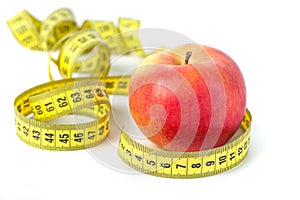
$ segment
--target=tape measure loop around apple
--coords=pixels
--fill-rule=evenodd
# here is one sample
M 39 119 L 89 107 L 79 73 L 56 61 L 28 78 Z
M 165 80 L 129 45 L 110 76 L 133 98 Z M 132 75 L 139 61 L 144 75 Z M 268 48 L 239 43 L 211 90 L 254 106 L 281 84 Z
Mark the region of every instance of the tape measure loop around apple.
M 107 76 L 110 64 L 110 55 L 132 51 L 139 49 L 136 53 L 141 56 L 145 55 L 135 30 L 139 28 L 140 21 L 126 18 L 120 18 L 118 28 L 110 22 L 88 20 L 83 23 L 82 27 L 77 26 L 72 12 L 64 8 L 52 12 L 43 23 L 24 10 L 8 21 L 8 25 L 16 39 L 22 46 L 34 50 L 41 50 L 49 53 L 50 61 L 56 64 L 63 79 L 54 81 L 50 67 L 49 72 L 50 82 L 32 88 L 19 95 L 14 101 L 16 133 L 21 140 L 30 145 L 41 149 L 63 151 L 85 149 L 98 145 L 106 138 L 110 131 L 110 121 L 111 107 L 109 95 L 127 95 L 131 76 Z M 220 147 L 204 151 L 194 152 L 175 152 L 150 148 L 134 140 L 123 130 L 121 134 L 118 149 L 118 156 L 131 167 L 141 172 L 155 176 L 171 178 L 193 178 L 210 176 L 224 172 L 240 164 L 245 158 L 249 148 L 251 124 L 252 118 L 249 110 L 247 109 L 240 127 L 242 134 L 231 142 Z M 59 123 L 51 121 L 69 115 L 81 115 L 89 117 L 90 121 L 79 123 Z M 90 75 L 85 78 L 72 78 L 72 73 L 86 73 Z M 58 51 L 59 55 L 56 60 L 50 53 Z
M 250 140 L 251 121 L 252 119 L 249 109 L 245 114 L 244 119 L 240 127 L 243 133 L 238 138 L 231 142 L 220 147 L 204 151 L 196 152 L 174 152 L 154 149 L 146 147 L 129 137 L 126 132 L 122 131 L 118 150 L 120 158 L 131 167 L 141 172 L 156 176 L 170 178 L 194 178 L 210 176 L 227 171 L 240 164 L 245 158 L 248 152 Z

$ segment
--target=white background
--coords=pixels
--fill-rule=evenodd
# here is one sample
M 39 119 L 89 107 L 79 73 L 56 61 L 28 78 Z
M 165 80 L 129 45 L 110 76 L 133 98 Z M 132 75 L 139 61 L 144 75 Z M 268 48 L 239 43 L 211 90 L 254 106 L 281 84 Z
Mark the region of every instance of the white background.
M 105 198 L 134 199 L 249 199 L 265 198 L 299 199 L 299 145 L 300 135 L 298 127 L 299 98 L 300 36 L 300 9 L 299 2 L 290 0 L 257 1 L 219 0 L 201 1 L 164 1 L 160 0 L 140 1 L 122 0 L 92 1 L 88 0 L 80 1 L 34 1 L 30 0 L 22 1 L 8 0 L 0 6 L 0 52 L 1 66 L 0 79 L 1 83 L 0 112 L 0 200 L 21 199 L 39 200 L 50 199 L 101 199 Z M 215 176 L 199 179 L 183 180 L 159 178 L 147 175 L 122 173 L 105 166 L 92 157 L 88 151 L 62 152 L 45 151 L 28 146 L 18 139 L 15 132 L 13 103 L 16 96 L 25 90 L 48 81 L 47 68 L 47 55 L 43 52 L 34 52 L 19 46 L 7 26 L 6 21 L 25 8 L 33 15 L 43 21 L 49 13 L 61 7 L 67 7 L 72 10 L 79 25 L 86 19 L 108 20 L 116 22 L 119 16 L 140 19 L 142 28 L 163 28 L 181 33 L 199 43 L 215 47 L 227 53 L 237 62 L 244 75 L 247 87 L 247 106 L 253 115 L 253 125 L 250 150 L 246 160 L 238 167 L 228 172 Z

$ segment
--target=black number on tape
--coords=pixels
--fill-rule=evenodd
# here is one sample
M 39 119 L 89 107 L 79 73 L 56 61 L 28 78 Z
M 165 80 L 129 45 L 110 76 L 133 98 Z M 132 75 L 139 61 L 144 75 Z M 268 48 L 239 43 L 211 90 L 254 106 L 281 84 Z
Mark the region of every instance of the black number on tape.
M 54 138 L 54 134 L 50 133 L 45 133 L 45 136 L 48 138 L 45 138 L 46 141 L 50 143 L 52 143 L 54 141 L 53 136 Z
M 43 105 L 47 106 L 46 107 L 46 111 L 49 112 L 53 111 L 54 110 L 54 106 L 52 104 L 54 103 L 50 102 Z
M 244 150 L 246 150 L 248 145 L 248 141 L 245 141 L 244 146 Z
M 36 130 L 33 130 L 32 133 L 32 137 L 37 140 L 41 139 L 40 138 L 40 132 Z
M 94 93 L 93 95 L 92 90 L 89 89 L 84 91 L 86 94 L 86 98 L 91 99 L 89 98 L 94 98 Z
M 93 140 L 95 139 L 95 131 L 88 131 L 88 139 Z
M 88 40 L 83 36 L 84 37 L 79 38 L 78 41 L 79 42 L 83 44 L 84 43 Z
M 124 149 L 125 151 L 125 147 L 123 143 L 120 144 L 120 145 L 123 151 Z
M 109 124 L 110 126 L 109 121 L 107 121 L 106 124 L 106 129 L 108 132 L 109 128 Z
M 104 134 L 104 128 L 106 127 L 103 126 L 99 127 L 98 131 L 99 129 L 99 135 L 103 136 L 102 135 Z
M 155 166 L 156 164 L 156 162 L 152 160 L 148 160 L 145 162 L 149 165 Z
M 243 147 L 239 147 L 238 150 L 238 155 L 240 156 L 241 155 L 243 151 Z
M 25 126 L 23 126 L 23 134 L 27 137 L 29 134 L 29 128 L 28 128 Z
M 96 89 L 96 93 L 99 97 L 103 97 L 104 96 L 103 91 L 99 88 Z
M 127 153 L 130 157 L 132 155 L 131 151 L 127 149 L 126 150 L 126 155 Z
M 60 108 L 68 106 L 67 98 L 65 96 L 61 98 L 58 98 L 57 101 L 59 103 L 59 107 L 62 107 Z
M 25 25 L 23 25 L 19 27 L 16 31 L 21 35 L 25 33 L 26 31 L 27 33 L 27 29 Z
M 80 93 L 78 92 L 71 94 L 71 96 L 73 103 L 76 103 L 81 101 Z
M 201 167 L 201 163 L 195 163 L 190 166 L 193 168 L 200 168 Z
M 161 167 L 166 168 L 170 168 L 172 166 L 168 163 L 161 163 Z
M 176 164 L 176 169 L 182 168 L 186 168 L 186 166 L 184 165 Z
M 82 142 L 83 140 L 83 138 L 84 134 L 80 132 L 81 133 L 75 133 L 74 136 L 75 139 L 73 140 L 77 142 Z
M 60 138 L 59 141 L 63 143 L 68 143 L 69 139 L 67 138 L 69 138 L 69 134 L 60 134 L 59 137 Z
M 219 163 L 221 166 L 221 164 L 226 162 L 226 158 L 227 158 L 224 154 L 224 156 L 219 157 Z
M 135 158 L 139 161 L 143 160 L 142 159 L 142 157 L 138 155 L 135 155 Z M 124 148 L 125 148 L 125 147 L 124 146 Z M 124 149 L 123 148 L 123 150 L 124 150 Z
M 127 84 L 128 83 L 124 81 L 120 81 L 119 83 L 118 81 L 118 88 L 122 88 L 123 89 L 128 87 Z
M 40 115 L 44 113 L 43 112 L 41 109 L 42 109 L 40 105 L 36 105 L 35 108 L 36 109 L 36 113 Z
M 106 82 L 105 83 L 105 87 L 108 88 L 114 88 L 114 86 L 115 82 L 111 81 L 112 82 L 108 81 Z
M 206 166 L 211 166 L 215 164 L 215 162 L 213 161 L 207 161 L 206 164 Z
M 235 157 L 235 152 L 231 152 L 233 153 L 230 153 L 230 160 L 232 161 Z

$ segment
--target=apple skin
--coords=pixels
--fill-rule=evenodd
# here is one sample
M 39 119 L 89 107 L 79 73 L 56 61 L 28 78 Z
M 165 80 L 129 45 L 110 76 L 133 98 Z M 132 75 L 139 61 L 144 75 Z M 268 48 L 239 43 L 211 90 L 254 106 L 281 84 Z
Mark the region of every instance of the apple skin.
M 129 105 L 132 116 L 139 128 L 147 138 L 159 147 L 167 150 L 185 152 L 200 151 L 222 146 L 232 137 L 239 127 L 244 115 L 246 108 L 246 89 L 243 76 L 237 64 L 227 55 L 221 51 L 211 47 L 195 44 L 186 44 L 173 49 L 154 53 L 145 58 L 135 70 L 132 75 L 129 88 Z M 189 51 L 193 52 L 187 64 L 185 62 L 186 54 Z

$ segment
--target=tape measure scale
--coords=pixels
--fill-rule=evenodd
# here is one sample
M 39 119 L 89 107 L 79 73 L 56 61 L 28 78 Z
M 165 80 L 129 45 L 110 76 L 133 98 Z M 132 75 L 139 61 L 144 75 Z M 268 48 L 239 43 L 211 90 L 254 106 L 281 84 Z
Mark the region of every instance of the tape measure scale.
M 251 122 L 252 118 L 248 109 L 244 116 L 243 122 L 242 122 L 240 127 L 243 131 L 243 134 L 233 141 L 220 147 L 209 150 L 197 152 L 176 152 L 153 149 L 145 146 L 139 143 L 128 136 L 126 132 L 123 131 L 121 135 L 118 151 L 120 158 L 131 167 L 141 172 L 160 177 L 175 178 L 194 178 L 210 176 L 224 172 L 240 164 L 245 158 L 247 154 L 250 142 L 250 136 Z
M 110 51 L 105 41 L 101 39 L 99 34 L 95 30 L 91 30 L 87 29 L 79 32 L 68 38 L 68 39 L 64 44 L 58 59 L 58 68 L 61 73 L 62 77 L 67 78 L 71 78 L 73 72 L 89 73 L 90 77 L 102 77 L 106 76 L 109 70 L 110 64 Z M 94 48 L 97 48 L 95 53 L 91 53 Z M 83 61 L 79 61 L 80 57 L 83 57 Z
M 43 23 L 24 10 L 7 22 L 11 31 L 22 46 L 35 50 L 41 50 L 49 52 L 59 50 L 59 57 L 55 60 L 49 53 L 50 61 L 55 63 L 64 79 L 43 84 L 32 88 L 19 95 L 14 101 L 16 131 L 19 138 L 26 143 L 37 148 L 60 151 L 84 149 L 98 145 L 106 138 L 110 130 L 110 113 L 111 107 L 108 95 L 127 95 L 130 80 L 129 76 L 122 76 L 107 77 L 110 64 L 110 55 L 114 53 L 124 54 L 134 51 L 141 56 L 145 56 L 137 35 L 137 30 L 140 25 L 139 21 L 120 17 L 118 29 L 110 22 L 86 20 L 80 29 L 76 24 L 72 12 L 67 9 L 59 9 L 48 16 Z M 230 169 L 241 163 L 246 157 L 250 142 L 250 134 L 252 117 L 247 109 L 240 127 L 244 133 L 233 141 L 218 148 L 197 152 L 174 152 L 150 148 L 135 141 L 123 130 L 119 141 L 118 154 L 121 159 L 131 167 L 141 172 L 155 176 L 173 178 L 189 178 L 204 177 L 221 173 Z M 68 124 L 49 123 L 49 121 L 70 114 L 77 114 L 91 117 L 91 121 L 82 123 Z M 90 74 L 88 78 L 72 78 L 72 74 L 77 72 Z M 48 65 L 50 79 L 53 80 L 51 72 Z
M 77 26 L 73 13 L 68 9 L 63 8 L 55 11 L 50 14 L 41 25 L 39 32 L 40 34 L 40 42 L 43 50 L 52 50 L 53 46 L 57 43 L 57 41 L 70 33 L 77 31 L 79 29 Z
M 101 82 L 97 79 L 88 78 L 66 79 L 51 82 L 40 85 L 26 91 L 17 97 L 14 103 L 15 111 L 15 121 L 17 134 L 21 140 L 30 145 L 38 148 L 52 150 L 77 150 L 91 147 L 100 143 L 109 134 L 110 106 L 109 97 L 105 85 L 109 85 L 109 91 L 118 94 L 124 94 L 124 88 L 123 86 L 125 81 L 129 82 L 129 77 L 114 77 L 110 78 L 104 78 Z M 48 121 L 68 114 L 76 114 L 85 115 L 95 119 L 87 123 L 65 124 L 56 124 L 46 123 Z M 34 118 L 28 118 L 29 114 L 34 114 Z M 121 79 L 123 83 L 118 83 Z
M 80 28 L 76 23 L 73 14 L 68 8 L 62 8 L 53 12 L 42 22 L 31 15 L 28 11 L 24 10 L 19 13 L 7 22 L 10 29 L 18 42 L 24 47 L 34 50 L 42 50 L 49 53 L 50 61 L 57 65 L 59 71 L 63 78 L 71 78 L 74 72 L 88 73 L 88 75 L 93 77 L 106 76 L 109 70 L 111 54 L 126 54 L 134 52 L 142 56 L 146 55 L 143 51 L 137 35 L 140 24 L 139 20 L 124 18 L 119 18 L 118 28 L 111 22 L 90 20 L 86 20 Z M 57 60 L 51 56 L 51 52 L 59 50 L 59 55 Z M 49 66 L 49 79 L 54 80 Z M 96 50 L 97 53 L 92 54 L 92 50 Z
M 7 22 L 10 29 L 13 34 L 18 42 L 24 47 L 34 50 L 42 50 L 41 44 L 39 38 L 39 31 L 41 24 L 41 22 L 30 14 L 25 10 L 23 10 Z

